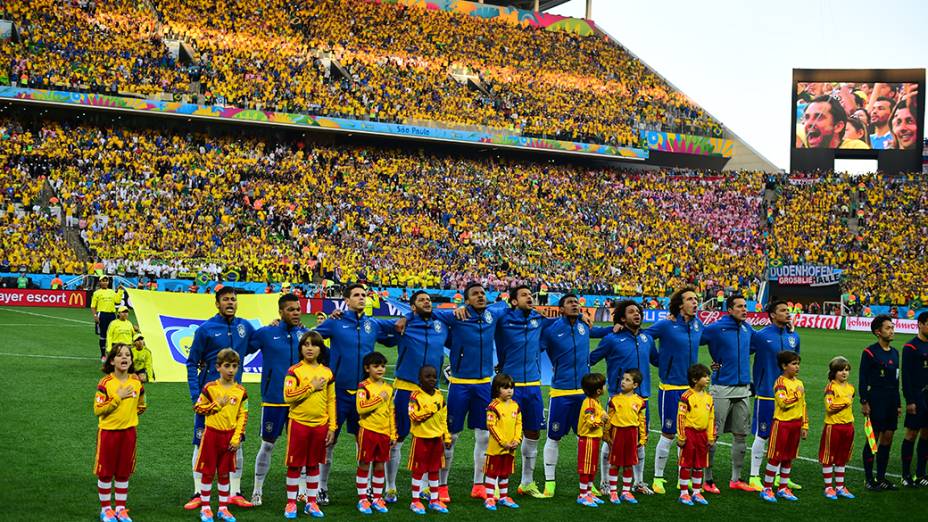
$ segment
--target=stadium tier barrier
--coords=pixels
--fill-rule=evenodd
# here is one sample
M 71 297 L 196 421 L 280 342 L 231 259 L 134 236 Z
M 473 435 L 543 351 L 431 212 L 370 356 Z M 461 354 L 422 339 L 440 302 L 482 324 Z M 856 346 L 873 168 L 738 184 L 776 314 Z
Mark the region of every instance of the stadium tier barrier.
M 197 293 L 212 293 L 217 281 L 209 279 L 204 273 L 188 278 L 159 278 L 155 280 L 159 291 L 176 292 L 188 292 L 194 283 L 198 286 Z M 581 302 L 592 309 L 603 308 L 607 299 L 615 300 L 630 299 L 640 302 L 656 302 L 660 308 L 669 305 L 669 297 L 645 296 L 624 296 L 616 294 L 604 294 L 576 293 Z M 233 286 L 249 293 L 266 293 L 268 282 L 223 281 L 224 285 Z M 54 274 L 26 273 L 32 286 L 39 289 L 50 289 Z M 453 302 L 460 290 L 450 289 L 438 289 L 428 288 L 427 290 L 432 297 Z M 397 301 L 401 299 L 404 290 L 410 295 L 414 288 L 388 287 L 381 287 L 374 285 L 380 292 L 387 291 L 387 296 Z M 149 280 L 135 276 L 118 276 L 117 284 L 127 284 L 133 287 L 137 287 L 141 279 Z M 551 291 L 547 295 L 547 300 L 535 304 L 555 306 L 564 293 Z M 77 276 L 63 274 L 62 278 L 69 289 L 77 289 L 82 282 Z M 501 292 L 487 288 L 487 297 L 491 302 L 497 300 Z M 281 292 L 282 283 L 271 283 L 271 291 L 275 293 Z M 747 300 L 748 309 L 756 309 L 757 301 Z M 0 276 L 15 279 L 20 272 L 11 272 L 6 276 Z M 317 290 L 306 292 L 306 285 L 301 285 L 307 295 L 315 294 Z M 646 311 L 646 322 L 649 313 L 658 311 L 652 308 Z M 609 321 L 608 317 L 596 320 Z
M 102 107 L 155 114 L 288 125 L 303 128 L 327 129 L 331 131 L 354 132 L 486 145 L 512 148 L 587 155 L 601 157 L 620 157 L 624 159 L 643 161 L 649 158 L 647 149 L 506 134 L 501 134 L 350 119 L 210 105 L 137 99 L 94 93 L 82 93 L 0 86 L 0 98 L 68 105 Z M 708 152 L 692 152 L 709 156 Z

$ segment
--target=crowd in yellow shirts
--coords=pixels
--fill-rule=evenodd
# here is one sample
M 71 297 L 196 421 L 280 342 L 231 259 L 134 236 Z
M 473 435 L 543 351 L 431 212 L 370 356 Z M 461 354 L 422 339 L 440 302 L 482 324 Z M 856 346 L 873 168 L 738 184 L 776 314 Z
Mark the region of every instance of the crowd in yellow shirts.
M 188 84 L 184 70 L 170 56 L 159 33 L 155 14 L 131 0 L 98 1 L 99 6 L 93 9 L 88 4 L 82 8 L 59 0 L 31 0 L 27 2 L 7 2 L 2 8 L 4 17 L 16 23 L 20 41 L 6 40 L 2 47 L 9 47 L 10 60 L 4 60 L 4 67 L 9 66 L 9 79 L 11 84 L 24 87 L 65 90 L 86 90 L 116 94 L 122 92 L 148 96 L 187 91 Z
M 531 136 L 639 147 L 641 128 L 705 135 L 721 135 L 721 125 L 620 46 L 601 35 L 582 36 L 460 14 L 356 0 L 329 0 L 295 3 L 279 0 L 199 2 L 156 0 L 149 5 L 123 0 L 83 8 L 53 0 L 8 5 L 6 16 L 15 21 L 23 34 L 23 42 L 11 44 L 9 80 L 19 86 L 147 95 L 188 93 L 201 95 L 204 103 L 219 103 L 237 107 L 405 123 L 429 120 L 447 124 L 492 127 Z M 194 55 L 189 63 L 180 64 L 168 54 L 165 39 L 182 39 Z M 452 78 L 451 71 L 470 75 L 479 89 Z
M 845 290 L 874 303 L 906 304 L 916 297 L 925 303 L 928 271 L 920 260 L 919 238 L 926 231 L 927 188 L 923 179 L 831 176 L 779 182 L 769 228 L 762 217 L 763 174 L 755 173 L 632 171 L 492 157 L 473 157 L 355 145 L 320 145 L 293 139 L 206 136 L 197 133 L 52 123 L 24 130 L 18 123 L 0 121 L 0 161 L 12 167 L 0 173 L 0 200 L 4 240 L 1 261 L 12 270 L 38 271 L 45 257 L 32 255 L 37 248 L 51 253 L 52 271 L 80 273 L 86 269 L 60 236 L 63 221 L 76 225 L 94 256 L 151 274 L 152 264 L 169 264 L 172 273 L 222 273 L 232 270 L 253 281 L 365 280 L 384 285 L 460 288 L 472 279 L 501 290 L 515 283 L 546 284 L 550 290 L 585 289 L 602 294 L 663 295 L 684 284 L 695 284 L 707 295 L 720 289 L 755 294 L 768 258 L 784 262 L 833 265 L 845 269 Z M 46 178 L 61 206 L 61 218 L 30 210 Z
M 38 205 L 38 196 L 45 183 L 45 171 L 40 166 L 27 161 L 23 162 L 16 161 L 33 145 L 33 136 L 20 130 L 18 125 L 8 122 L 0 122 L 0 210 L 0 264 L 5 270 L 18 271 L 25 266 L 36 272 L 40 271 L 47 254 L 52 259 L 47 268 L 53 272 L 80 272 L 83 268 L 73 250 L 65 243 L 61 230 L 61 219 Z
M 785 263 L 829 265 L 844 269 L 844 290 L 869 303 L 907 305 L 915 299 L 922 303 L 928 302 L 928 267 L 923 261 L 922 237 L 928 230 L 928 186 L 924 177 L 917 175 L 886 177 L 870 174 L 861 176 L 817 175 L 782 181 L 774 213 L 775 225 L 770 237 L 768 255 Z
M 365 280 L 392 285 L 461 287 L 469 279 L 482 279 L 489 287 L 504 288 L 516 281 L 544 282 L 555 288 L 595 288 L 608 293 L 618 284 L 623 291 L 659 295 L 687 281 L 737 288 L 756 279 L 763 255 L 758 211 L 761 174 L 637 173 L 496 158 L 480 159 L 357 146 L 316 146 L 290 141 L 270 143 L 264 140 L 79 125 L 67 127 L 47 121 L 38 130 L 20 130 L 3 143 L 7 161 L 42 164 L 67 216 L 72 215 L 92 253 L 103 260 L 180 260 L 185 271 L 196 271 L 210 262 L 254 280 L 306 280 L 317 275 L 343 281 Z

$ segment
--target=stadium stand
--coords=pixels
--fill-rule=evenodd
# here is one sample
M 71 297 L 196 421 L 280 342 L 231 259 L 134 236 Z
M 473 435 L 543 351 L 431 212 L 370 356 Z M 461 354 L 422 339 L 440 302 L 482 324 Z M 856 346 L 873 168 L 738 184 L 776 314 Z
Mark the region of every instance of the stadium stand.
M 458 288 L 475 278 L 498 290 L 522 280 L 556 290 L 583 289 L 596 293 L 662 295 L 686 282 L 709 294 L 718 289 L 756 294 L 767 260 L 844 266 L 846 290 L 873 302 L 903 304 L 917 298 L 926 275 L 918 240 L 928 229 L 924 177 L 766 176 L 757 172 L 725 173 L 685 170 L 644 171 L 520 158 L 425 152 L 368 144 L 257 137 L 261 133 L 206 134 L 60 119 L 0 120 L 0 203 L 2 234 L 0 269 L 87 273 L 87 263 L 76 251 L 84 248 L 107 265 L 150 275 L 235 270 L 251 280 L 367 280 L 386 285 Z M 0 48 L 10 82 L 18 86 L 156 98 L 181 96 L 204 103 L 373 120 L 491 128 L 532 136 L 621 145 L 640 145 L 638 130 L 651 129 L 717 136 L 722 126 L 604 34 L 582 36 L 461 15 L 358 0 L 325 0 L 297 3 L 280 0 L 193 2 L 174 0 L 91 2 L 40 0 L 3 5 L 3 17 L 15 21 L 20 38 Z M 184 41 L 181 59 L 173 58 L 165 43 Z M 29 253 L 37 248 L 51 252 L 48 264 Z M 64 241 L 72 230 L 80 246 Z
M 234 267 L 256 280 L 306 280 L 314 276 L 302 259 L 317 258 L 318 274 L 344 281 L 362 279 L 399 285 L 456 287 L 477 278 L 498 289 L 517 281 L 546 282 L 554 288 L 624 289 L 658 295 L 686 281 L 737 288 L 759 282 L 764 245 L 759 220 L 761 174 L 680 174 L 669 172 L 637 172 L 492 158 L 460 158 L 370 147 L 306 146 L 300 141 L 272 145 L 268 141 L 82 125 L 66 127 L 46 120 L 38 129 L 6 131 L 13 136 L 2 144 L 6 165 L 40 165 L 61 201 L 66 216 L 71 216 L 94 255 L 104 260 L 129 260 L 141 268 L 163 260 L 184 271 Z M 37 269 L 36 260 L 17 260 L 31 270 Z
M 291 3 L 281 0 L 202 2 L 157 0 L 152 11 L 127 0 L 103 3 L 94 9 L 74 7 L 68 2 L 45 0 L 15 4 L 7 14 L 26 33 L 23 41 L 12 46 L 10 81 L 22 86 L 157 96 L 187 94 L 206 103 L 393 122 L 419 120 L 502 128 L 530 136 L 619 145 L 639 145 L 641 128 L 716 136 L 721 135 L 721 125 L 613 41 L 601 35 L 582 36 L 484 20 L 460 14 L 354 0 Z M 194 49 L 190 62 L 182 65 L 169 56 L 163 41 L 179 38 Z M 467 71 L 474 80 L 469 87 L 450 76 L 454 68 Z

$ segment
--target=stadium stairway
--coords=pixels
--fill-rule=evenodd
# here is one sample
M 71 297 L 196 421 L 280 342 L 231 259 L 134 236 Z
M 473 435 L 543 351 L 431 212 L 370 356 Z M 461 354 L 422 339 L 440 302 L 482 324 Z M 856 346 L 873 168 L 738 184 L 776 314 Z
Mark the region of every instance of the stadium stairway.
M 86 262 L 94 261 L 89 249 L 81 237 L 77 227 L 72 227 L 62 226 L 63 233 L 67 244 L 69 245 L 76 254 L 79 261 Z

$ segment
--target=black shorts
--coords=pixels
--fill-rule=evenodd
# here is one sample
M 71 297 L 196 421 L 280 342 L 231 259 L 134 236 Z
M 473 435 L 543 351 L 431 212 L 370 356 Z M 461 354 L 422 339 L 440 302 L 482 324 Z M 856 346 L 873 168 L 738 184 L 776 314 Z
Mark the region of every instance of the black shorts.
M 926 401 L 926 397 L 922 396 L 916 404 L 916 414 L 907 413 L 905 414 L 904 427 L 911 430 L 917 430 L 925 428 L 928 428 L 928 401 Z
M 870 420 L 875 433 L 879 433 L 885 431 L 896 431 L 898 427 L 898 416 L 899 400 L 895 400 L 891 397 L 882 398 L 873 393 L 869 402 L 870 408 Z

